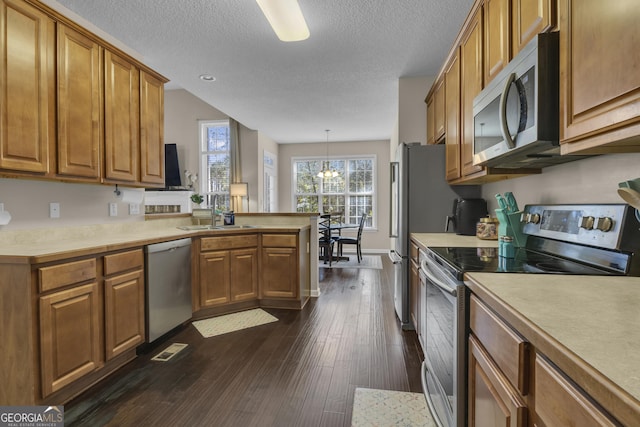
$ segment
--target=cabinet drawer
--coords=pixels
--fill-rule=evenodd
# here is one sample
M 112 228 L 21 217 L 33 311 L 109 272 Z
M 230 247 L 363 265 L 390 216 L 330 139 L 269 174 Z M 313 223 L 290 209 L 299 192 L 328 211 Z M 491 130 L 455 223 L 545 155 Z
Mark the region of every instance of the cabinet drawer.
M 63 287 L 91 280 L 96 278 L 96 259 L 89 259 L 72 262 L 46 267 L 38 268 L 39 280 L 39 291 L 44 292 Z
M 512 384 L 525 396 L 528 392 L 528 372 L 529 344 L 476 298 L 472 295 L 470 306 L 470 328 L 499 367 Z
M 535 402 L 536 424 L 550 426 L 616 426 L 620 425 L 606 413 L 593 403 L 589 397 L 571 383 L 562 373 L 536 353 L 535 358 L 535 386 L 537 390 L 535 394 Z
M 201 251 L 241 248 L 248 247 L 258 247 L 258 238 L 256 234 L 250 234 L 248 235 L 227 236 L 215 237 L 207 237 L 201 239 Z
M 143 266 L 144 259 L 142 249 L 139 249 L 131 251 L 104 256 L 104 271 L 105 275 L 110 275 L 139 268 Z
M 262 245 L 265 247 L 297 247 L 297 235 L 288 234 L 263 234 L 262 239 Z

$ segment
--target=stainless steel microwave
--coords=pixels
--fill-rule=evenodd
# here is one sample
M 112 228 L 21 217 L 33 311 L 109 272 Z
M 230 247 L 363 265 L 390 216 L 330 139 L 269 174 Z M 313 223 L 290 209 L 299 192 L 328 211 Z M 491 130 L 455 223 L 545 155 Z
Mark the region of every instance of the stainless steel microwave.
M 576 160 L 579 156 L 561 156 L 559 145 L 559 54 L 558 33 L 543 33 L 534 38 L 494 79 L 474 100 L 473 112 L 474 116 L 473 164 L 501 168 L 539 168 L 572 160 Z

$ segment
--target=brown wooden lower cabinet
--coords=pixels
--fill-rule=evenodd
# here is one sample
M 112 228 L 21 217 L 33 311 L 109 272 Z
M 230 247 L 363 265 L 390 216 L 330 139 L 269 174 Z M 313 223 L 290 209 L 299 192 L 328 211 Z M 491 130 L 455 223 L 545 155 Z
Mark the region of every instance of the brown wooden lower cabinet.
M 469 336 L 469 399 L 468 404 L 469 426 L 480 427 L 484 426 L 489 427 L 501 426 L 518 427 L 523 427 L 527 425 L 527 404 L 500 370 L 490 356 L 475 337 Z
M 263 297 L 274 298 L 296 298 L 298 285 L 297 262 L 297 248 L 263 248 L 262 253 L 262 287 L 261 292 Z
M 470 318 L 468 390 L 468 427 L 490 426 L 581 427 L 622 426 L 619 422 L 579 387 L 564 373 L 542 354 L 536 351 L 526 337 L 506 323 L 489 305 L 482 302 L 473 293 L 470 304 Z
M 593 427 L 598 426 L 621 426 L 605 412 L 595 405 L 589 397 L 575 386 L 567 379 L 563 373 L 538 354 L 535 360 L 535 382 L 537 390 L 535 404 L 535 426 Z
M 101 301 L 97 282 L 87 284 L 56 292 L 39 298 L 40 320 L 40 355 L 42 386 L 42 398 L 46 397 L 77 380 L 83 376 L 99 368 L 103 363 L 104 359 L 100 351 L 101 347 Z

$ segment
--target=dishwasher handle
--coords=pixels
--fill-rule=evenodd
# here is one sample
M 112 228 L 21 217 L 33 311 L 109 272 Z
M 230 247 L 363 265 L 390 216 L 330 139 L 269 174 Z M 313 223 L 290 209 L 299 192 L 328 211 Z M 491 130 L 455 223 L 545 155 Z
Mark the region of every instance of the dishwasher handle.
M 191 238 L 185 238 L 183 239 L 175 240 L 171 241 L 148 245 L 145 247 L 146 253 L 153 253 L 169 251 L 175 250 L 182 247 L 191 246 Z

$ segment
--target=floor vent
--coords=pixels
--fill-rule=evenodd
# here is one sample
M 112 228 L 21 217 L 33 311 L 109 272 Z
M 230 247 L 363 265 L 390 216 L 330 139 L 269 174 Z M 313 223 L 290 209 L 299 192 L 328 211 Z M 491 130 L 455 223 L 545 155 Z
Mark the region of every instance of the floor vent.
M 182 350 L 188 346 L 188 344 L 178 343 L 173 343 L 168 347 L 152 358 L 151 360 L 165 362 L 172 358 Z

